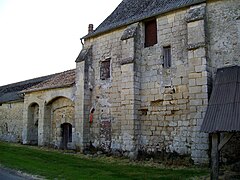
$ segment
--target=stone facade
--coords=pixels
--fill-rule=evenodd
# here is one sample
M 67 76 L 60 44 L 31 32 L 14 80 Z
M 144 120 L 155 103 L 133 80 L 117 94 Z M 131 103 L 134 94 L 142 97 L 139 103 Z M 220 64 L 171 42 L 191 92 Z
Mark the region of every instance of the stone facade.
M 25 92 L 24 103 L 12 103 L 17 113 L 17 118 L 8 110 L 11 104 L 5 103 L 0 106 L 1 128 L 0 134 L 14 134 L 21 140 L 21 130 L 23 143 L 37 144 L 41 146 L 46 145 L 58 148 L 71 148 L 83 151 L 89 147 L 94 147 L 110 153 L 120 153 L 133 159 L 142 154 L 170 154 L 187 155 L 197 164 L 209 163 L 209 135 L 199 131 L 203 121 L 217 68 L 234 65 L 240 65 L 240 4 L 238 0 L 209 0 L 184 7 L 149 18 L 156 21 L 157 35 L 156 43 L 151 46 L 145 46 L 147 19 L 125 25 L 97 35 L 85 37 L 83 48 L 76 62 L 76 74 L 75 85 L 68 87 Z M 16 119 L 20 123 L 23 118 L 23 122 L 19 129 L 9 131 L 10 123 Z M 166 60 L 166 53 L 170 53 L 170 59 Z
M 99 147 L 109 151 L 122 151 L 133 157 L 138 151 L 149 153 L 167 152 L 181 154 L 189 154 L 195 163 L 208 163 L 208 134 L 201 133 L 200 129 L 208 103 L 208 99 L 211 91 L 212 82 L 216 68 L 232 65 L 239 65 L 239 25 L 238 21 L 239 15 L 239 3 L 235 1 L 210 1 L 207 2 L 157 16 L 157 39 L 158 43 L 150 47 L 144 47 L 144 21 L 97 36 L 86 38 L 84 48 L 92 50 L 77 65 L 83 64 L 89 84 L 82 82 L 86 86 L 80 90 L 88 93 L 87 106 L 84 111 L 90 112 L 91 107 L 95 109 L 93 119 L 93 123 L 88 126 L 87 141 L 92 143 L 95 147 Z M 170 68 L 163 68 L 163 49 L 166 45 L 171 47 L 172 64 Z M 106 80 L 100 79 L 101 62 L 110 59 L 110 78 Z M 84 118 L 88 118 L 88 112 Z M 226 28 L 231 26 L 230 31 Z M 223 45 L 228 42 L 228 46 Z M 103 130 L 106 125 L 105 132 Z
M 208 22 L 207 26 L 208 36 L 208 46 L 209 62 L 210 60 L 209 66 L 214 75 L 217 68 L 221 68 L 227 66 L 236 65 L 240 65 L 239 56 L 240 58 L 240 6 L 239 1 L 235 0 L 231 0 L 229 1 L 212 1 L 207 7 L 207 16 Z
M 75 149 L 75 124 L 74 101 L 74 87 L 64 88 L 37 91 L 35 92 L 30 92 L 25 94 L 24 102 L 23 125 L 23 144 L 36 144 L 40 146 L 49 146 L 57 148 L 61 148 L 63 146 L 62 142 L 63 138 L 62 131 L 63 131 L 62 126 L 65 123 L 71 124 L 72 130 L 71 134 L 72 138 L 71 142 L 67 143 L 67 147 L 71 149 Z
M 22 127 L 23 111 L 23 102 L 9 102 L 5 103 L 2 103 L 0 106 L 0 140 L 14 142 L 21 142 L 22 138 L 22 133 L 23 125 Z

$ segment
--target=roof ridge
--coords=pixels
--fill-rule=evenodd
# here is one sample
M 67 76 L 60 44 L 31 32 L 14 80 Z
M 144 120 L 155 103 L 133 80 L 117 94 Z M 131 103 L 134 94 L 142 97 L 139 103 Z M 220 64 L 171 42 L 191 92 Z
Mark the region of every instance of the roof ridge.
M 31 81 L 40 79 L 39 80 L 42 78 L 45 78 L 50 77 L 55 75 L 60 74 L 64 72 L 76 70 L 76 68 L 73 69 L 71 69 L 60 72 L 55 73 L 47 75 L 40 76 L 38 77 L 25 80 L 12 83 L 0 86 L 0 90 L 3 88 L 10 86 L 19 85 L 17 84 L 21 85 L 29 83 Z
M 25 90 L 29 89 L 38 85 L 44 82 L 44 83 L 48 83 L 46 82 L 51 79 L 53 82 L 55 77 L 63 75 L 64 76 L 59 78 L 55 81 L 63 82 L 60 85 L 56 83 L 55 88 L 58 86 L 67 86 L 71 85 L 75 83 L 75 70 L 77 69 L 71 69 L 65 71 L 56 73 L 49 75 L 44 76 L 35 78 L 28 80 L 18 82 L 2 86 L 0 86 L 0 103 L 14 101 L 24 99 L 18 94 Z M 66 73 L 66 78 L 64 78 L 65 76 Z
M 30 87 L 20 92 L 24 93 L 36 91 L 42 90 L 53 89 L 63 87 L 67 87 L 73 85 L 75 82 L 75 70 L 77 69 L 71 69 L 58 73 L 54 74 L 52 77 L 44 81 L 43 81 L 36 85 Z

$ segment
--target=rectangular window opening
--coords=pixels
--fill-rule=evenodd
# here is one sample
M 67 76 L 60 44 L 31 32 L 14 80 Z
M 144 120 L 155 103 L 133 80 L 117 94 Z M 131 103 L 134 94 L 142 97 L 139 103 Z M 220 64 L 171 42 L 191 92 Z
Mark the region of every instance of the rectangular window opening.
M 101 62 L 100 69 L 100 79 L 102 80 L 106 80 L 110 78 L 110 58 L 106 60 Z
M 154 45 L 157 44 L 157 24 L 156 19 L 153 20 L 145 22 L 145 47 L 149 47 Z
M 166 68 L 170 68 L 171 66 L 171 46 L 165 46 L 167 47 L 163 47 L 163 67 Z

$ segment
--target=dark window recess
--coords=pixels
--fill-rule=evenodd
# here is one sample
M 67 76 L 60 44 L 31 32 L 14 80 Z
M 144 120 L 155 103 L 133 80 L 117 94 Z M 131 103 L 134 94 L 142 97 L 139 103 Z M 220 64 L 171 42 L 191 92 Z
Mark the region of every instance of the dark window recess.
M 163 66 L 164 68 L 168 68 L 171 67 L 171 47 L 169 46 L 165 47 L 163 47 Z
M 105 80 L 110 78 L 110 59 L 107 60 L 102 62 L 101 61 L 100 72 L 100 78 L 101 80 Z
M 153 46 L 153 45 L 157 44 L 157 24 L 155 18 L 154 20 L 148 21 L 145 23 L 145 47 Z

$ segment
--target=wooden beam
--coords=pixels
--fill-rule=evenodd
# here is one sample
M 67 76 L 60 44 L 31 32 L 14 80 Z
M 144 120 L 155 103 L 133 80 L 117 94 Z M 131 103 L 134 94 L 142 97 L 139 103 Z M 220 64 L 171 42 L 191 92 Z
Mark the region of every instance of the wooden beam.
M 218 149 L 219 139 L 219 135 L 218 133 L 214 133 L 213 135 L 212 133 L 212 143 L 211 158 L 211 180 L 218 180 L 219 172 L 219 153 Z
M 228 134 L 224 135 L 224 137 L 220 142 L 218 146 L 218 151 L 220 151 L 229 140 L 233 137 L 234 133 L 226 133 Z

